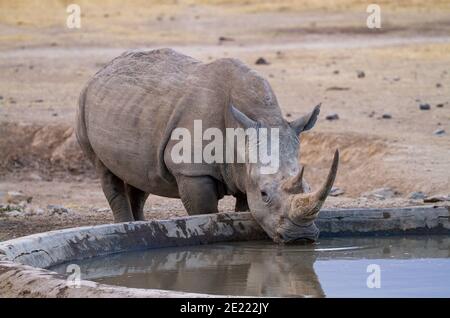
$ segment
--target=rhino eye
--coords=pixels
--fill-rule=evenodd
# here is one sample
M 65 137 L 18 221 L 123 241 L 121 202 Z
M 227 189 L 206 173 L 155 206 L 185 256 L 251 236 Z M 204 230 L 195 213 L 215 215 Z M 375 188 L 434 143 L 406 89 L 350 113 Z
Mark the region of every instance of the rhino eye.
M 266 191 L 261 191 L 261 197 L 264 202 L 268 202 L 269 201 L 269 197 Z

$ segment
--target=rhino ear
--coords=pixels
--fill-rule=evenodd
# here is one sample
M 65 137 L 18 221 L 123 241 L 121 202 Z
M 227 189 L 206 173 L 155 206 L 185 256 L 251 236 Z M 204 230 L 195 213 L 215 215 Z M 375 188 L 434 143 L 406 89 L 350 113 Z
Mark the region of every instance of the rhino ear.
M 289 123 L 289 124 L 293 130 L 294 129 L 298 135 L 302 132 L 311 129 L 315 124 L 317 120 L 317 118 L 320 112 L 321 103 L 314 107 L 314 108 L 312 112 L 300 118 Z
M 236 108 L 231 104 L 230 106 L 230 110 L 233 117 L 241 126 L 245 129 L 253 127 L 257 127 L 257 122 L 251 119 L 243 113 Z

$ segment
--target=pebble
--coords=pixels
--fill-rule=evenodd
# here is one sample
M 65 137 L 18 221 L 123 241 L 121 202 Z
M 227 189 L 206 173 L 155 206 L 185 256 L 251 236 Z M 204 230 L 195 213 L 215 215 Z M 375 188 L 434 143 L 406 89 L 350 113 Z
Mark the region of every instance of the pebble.
M 348 87 L 332 86 L 327 88 L 326 87 L 326 91 L 346 91 L 351 89 Z
M 334 69 L 333 74 L 339 74 L 340 71 L 339 70 L 335 70 Z
M 230 41 L 234 41 L 234 39 L 230 37 L 220 36 L 218 40 L 220 41 L 218 42 Z
M 337 187 L 333 187 L 331 190 L 329 195 L 334 197 L 339 196 L 344 194 L 345 192 L 344 190 Z
M 393 116 L 388 113 L 384 113 L 381 118 L 384 119 L 391 119 L 392 117 Z
M 257 65 L 269 65 L 269 63 L 265 58 L 261 57 L 257 59 L 255 63 Z
M 365 76 L 365 72 L 363 71 L 357 71 L 357 77 L 360 78 L 364 78 Z
M 102 213 L 106 213 L 111 212 L 111 209 L 109 208 L 97 208 L 96 207 L 95 212 Z
M 420 104 L 419 108 L 421 109 L 419 110 L 430 110 L 431 106 L 430 108 L 430 105 L 425 103 L 426 104 Z
M 337 120 L 339 119 L 339 115 L 336 113 L 332 113 L 334 114 L 330 114 L 325 117 L 327 121 L 328 120 L 330 121 Z
M 60 205 L 48 205 L 47 208 L 48 213 L 51 215 L 57 214 L 59 215 L 71 213 L 71 210 L 68 209 Z
M 422 200 L 426 198 L 427 196 L 426 194 L 420 191 L 416 192 L 413 192 L 409 194 L 408 198 L 414 200 Z
M 436 86 L 436 88 L 438 88 L 442 87 L 442 84 L 441 83 L 437 83 Z
M 443 129 L 441 128 L 438 129 L 433 132 L 434 135 L 439 135 L 437 136 L 443 135 L 447 132 Z
M 442 103 L 440 103 L 436 105 L 436 107 L 441 108 L 445 107 L 444 106 L 444 104 Z
M 392 198 L 398 194 L 398 192 L 394 191 L 392 188 L 388 187 L 382 187 L 384 188 L 379 188 L 372 191 L 366 192 L 362 194 L 362 197 L 377 199 L 383 200 Z

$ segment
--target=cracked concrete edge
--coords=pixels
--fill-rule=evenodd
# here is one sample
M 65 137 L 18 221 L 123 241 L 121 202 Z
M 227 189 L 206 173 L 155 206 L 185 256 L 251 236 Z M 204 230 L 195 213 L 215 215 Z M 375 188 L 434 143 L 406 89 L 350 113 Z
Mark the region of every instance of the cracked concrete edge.
M 200 294 L 151 289 L 137 289 L 104 285 L 88 281 L 82 281 L 79 289 L 67 286 L 65 277 L 49 271 L 43 268 L 74 260 L 134 250 L 205 244 L 217 242 L 255 240 L 267 237 L 248 211 L 241 213 L 222 213 L 153 221 L 125 223 L 81 227 L 36 234 L 0 243 L 0 297 L 219 297 L 215 295 Z M 353 235 L 375 233 L 411 233 L 415 232 L 430 234 L 443 232 L 450 233 L 450 207 L 421 206 L 417 207 L 378 209 L 331 209 L 322 211 L 317 223 L 324 236 L 338 236 L 343 233 Z
M 155 248 L 205 244 L 217 242 L 254 240 L 265 238 L 265 234 L 249 213 L 218 213 L 220 214 L 205 215 L 177 218 L 169 220 L 159 220 L 89 226 L 52 231 L 28 236 L 7 241 L 0 243 L 0 254 L 4 255 L 4 259 L 31 266 L 43 268 L 74 260 L 123 252 Z
M 81 281 L 79 288 L 69 287 L 64 276 L 43 269 L 50 266 L 79 259 L 128 251 L 144 249 L 205 244 L 209 243 L 229 241 L 239 241 L 263 239 L 266 235 L 253 219 L 249 213 L 220 213 L 211 215 L 203 215 L 166 220 L 112 224 L 74 228 L 54 231 L 32 235 L 0 243 L 0 297 L 153 297 L 229 297 L 225 296 L 150 289 L 139 289 L 105 285 L 89 281 Z

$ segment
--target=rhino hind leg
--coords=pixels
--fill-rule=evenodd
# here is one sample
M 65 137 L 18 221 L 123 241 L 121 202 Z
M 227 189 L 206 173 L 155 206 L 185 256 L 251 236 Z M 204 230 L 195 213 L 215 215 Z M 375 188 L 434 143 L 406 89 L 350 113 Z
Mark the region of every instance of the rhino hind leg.
M 219 195 L 216 181 L 212 178 L 208 176 L 189 177 L 185 176 L 180 176 L 176 178 L 177 180 L 178 188 L 181 200 L 186 210 L 189 215 L 203 214 L 218 213 L 218 205 Z
M 125 184 L 125 186 L 129 202 L 133 216 L 135 221 L 141 221 L 145 220 L 143 209 L 144 209 L 145 202 L 149 195 L 149 194 L 128 184 Z
M 124 181 L 117 177 L 98 160 L 97 161 L 97 170 L 101 180 L 101 185 L 104 193 L 113 213 L 115 223 L 124 222 L 129 222 L 134 220 L 125 187 Z
M 240 193 L 235 195 L 236 201 L 235 208 L 235 212 L 240 212 L 249 211 L 249 205 L 248 207 L 247 196 L 244 194 Z

